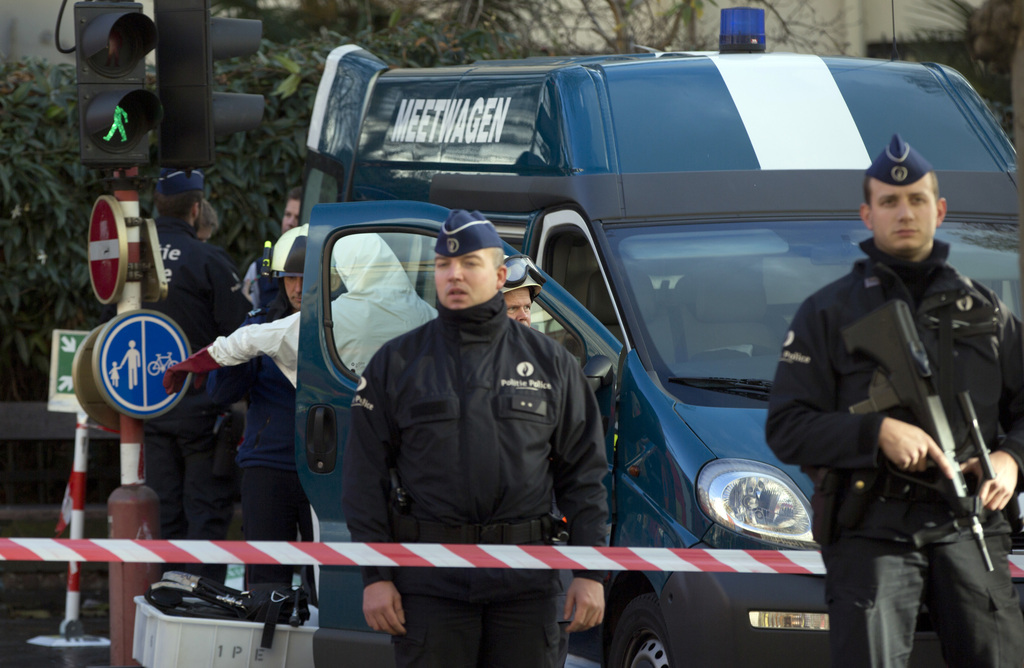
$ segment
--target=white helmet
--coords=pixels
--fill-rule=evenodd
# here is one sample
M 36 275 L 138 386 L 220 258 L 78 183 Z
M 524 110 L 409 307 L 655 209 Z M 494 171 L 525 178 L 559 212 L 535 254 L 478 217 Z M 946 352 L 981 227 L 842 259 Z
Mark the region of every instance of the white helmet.
M 293 276 L 302 276 L 304 271 L 306 242 L 308 231 L 308 224 L 290 229 L 283 233 L 273 247 L 273 255 L 270 265 L 270 272 L 274 277 Z
M 533 262 L 528 256 L 521 254 L 507 256 L 504 263 L 508 270 L 505 283 L 502 288 L 502 292 L 505 293 L 520 288 L 526 287 L 530 288 L 531 301 L 535 300 L 540 293 L 546 280 Z

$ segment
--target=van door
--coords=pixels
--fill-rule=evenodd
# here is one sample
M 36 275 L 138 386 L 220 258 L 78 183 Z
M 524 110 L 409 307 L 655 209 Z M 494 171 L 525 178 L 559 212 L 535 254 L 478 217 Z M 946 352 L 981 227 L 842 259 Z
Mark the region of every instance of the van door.
M 321 542 L 351 540 L 341 508 L 342 455 L 349 428 L 350 406 L 361 372 L 372 355 L 386 341 L 435 318 L 436 291 L 433 277 L 434 242 L 448 209 L 424 203 L 404 202 L 362 202 L 318 205 L 312 210 L 308 240 L 300 336 L 296 414 L 296 454 L 300 478 L 318 519 Z M 611 438 L 614 365 L 618 353 L 609 334 L 592 315 L 555 282 L 548 280 L 532 312 L 532 326 L 562 344 L 587 368 L 595 369 L 593 382 Z M 339 647 L 364 657 L 374 666 L 379 657 L 391 653 L 386 636 L 368 631 L 361 613 L 362 580 L 356 567 L 325 567 L 320 570 L 320 628 L 314 642 L 314 657 L 337 658 Z
M 313 107 L 307 139 L 307 155 L 304 180 L 303 212 L 309 211 L 315 203 L 345 201 L 351 185 L 352 171 L 362 125 L 364 107 L 379 73 L 387 69 L 387 65 L 374 55 L 353 44 L 347 44 L 335 49 L 328 55 Z

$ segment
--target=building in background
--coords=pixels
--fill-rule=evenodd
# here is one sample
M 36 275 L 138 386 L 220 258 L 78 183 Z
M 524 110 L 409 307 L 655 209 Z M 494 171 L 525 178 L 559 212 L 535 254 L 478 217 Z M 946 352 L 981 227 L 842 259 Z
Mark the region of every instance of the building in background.
M 913 40 L 924 31 L 963 31 L 965 20 L 958 24 L 954 0 L 919 1 L 910 3 L 893 0 L 770 0 L 774 10 L 766 12 L 766 28 L 769 51 L 791 51 L 809 53 L 889 57 L 894 20 L 901 43 Z M 74 63 L 74 54 L 59 54 L 53 39 L 60 3 L 25 2 L 21 0 L 0 0 L 0 60 L 13 60 L 29 56 L 46 58 L 54 62 Z M 703 15 L 696 24 L 684 28 L 685 41 L 702 49 L 717 49 L 719 8 L 750 5 L 742 0 L 719 0 L 717 7 L 707 0 L 703 0 Z M 60 32 L 62 48 L 70 48 L 74 43 L 73 12 L 74 2 L 66 3 Z M 153 0 L 142 0 L 143 12 L 153 17 Z M 288 0 L 263 0 L 260 6 L 281 5 Z M 980 6 L 984 0 L 966 0 L 967 5 Z M 668 6 L 673 0 L 656 0 Z

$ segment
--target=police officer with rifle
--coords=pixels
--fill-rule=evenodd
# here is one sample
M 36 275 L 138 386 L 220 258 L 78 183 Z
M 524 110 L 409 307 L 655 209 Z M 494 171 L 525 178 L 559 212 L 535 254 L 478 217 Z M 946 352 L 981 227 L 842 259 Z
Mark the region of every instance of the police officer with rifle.
M 850 273 L 808 297 L 795 316 L 776 372 L 766 429 L 768 443 L 783 462 L 798 464 L 815 479 L 814 530 L 825 563 L 832 666 L 904 666 L 910 658 L 917 618 L 924 603 L 940 640 L 944 659 L 949 666 L 1021 666 L 1024 661 L 1024 621 L 1007 566 L 1011 531 L 1020 531 L 1016 499 L 1024 460 L 1024 367 L 1020 323 L 991 290 L 958 273 L 946 261 L 950 246 L 933 238 L 947 211 L 931 165 L 897 135 L 866 171 L 860 217 L 874 236 L 860 245 L 868 257 L 856 262 Z

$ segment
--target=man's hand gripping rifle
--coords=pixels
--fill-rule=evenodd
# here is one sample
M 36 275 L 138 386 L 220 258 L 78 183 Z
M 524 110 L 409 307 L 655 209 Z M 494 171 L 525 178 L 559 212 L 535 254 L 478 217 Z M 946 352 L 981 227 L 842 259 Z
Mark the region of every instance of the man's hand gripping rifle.
M 953 508 L 956 518 L 952 528 L 969 527 L 981 551 L 987 570 L 993 570 L 980 519 L 982 505 L 979 496 L 969 494 L 963 473 L 956 459 L 954 439 L 940 398 L 934 389 L 929 359 L 916 330 L 908 305 L 903 300 L 892 300 L 844 329 L 842 334 L 848 353 L 864 353 L 881 365 L 872 379 L 868 399 L 850 407 L 850 413 L 881 412 L 898 405 L 909 409 L 922 427 L 936 442 L 953 471 L 952 480 L 941 476 L 935 484 L 899 471 L 889 463 L 890 472 L 916 484 L 928 486 L 941 492 Z M 962 392 L 958 397 L 987 480 L 995 476 L 968 392 Z M 943 527 L 938 531 L 925 529 L 914 536 L 915 543 L 920 547 L 949 533 L 949 528 Z

